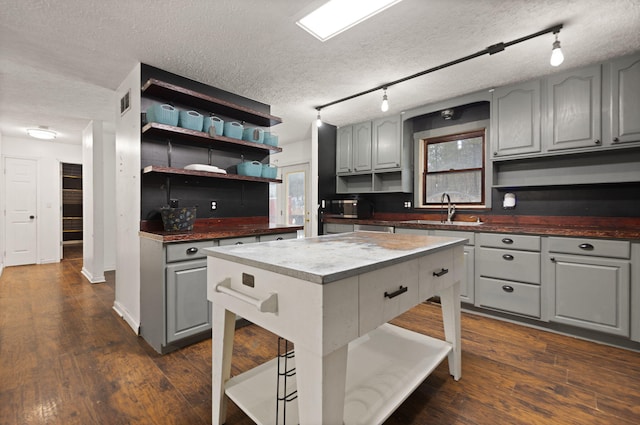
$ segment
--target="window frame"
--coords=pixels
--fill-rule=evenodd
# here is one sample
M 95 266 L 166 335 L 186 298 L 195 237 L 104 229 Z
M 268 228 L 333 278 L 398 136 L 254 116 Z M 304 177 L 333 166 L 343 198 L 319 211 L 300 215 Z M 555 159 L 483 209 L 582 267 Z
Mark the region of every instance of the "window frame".
M 441 202 L 427 202 L 427 179 L 428 175 L 445 174 L 454 174 L 480 170 L 481 183 L 480 181 L 480 196 L 481 198 L 479 202 L 465 202 L 455 201 L 457 205 L 470 208 L 487 208 L 486 189 L 487 163 L 486 157 L 487 147 L 487 127 L 482 128 L 470 129 L 444 135 L 424 138 L 420 139 L 421 148 L 420 151 L 424 153 L 421 158 L 422 162 L 422 170 L 421 183 L 422 187 L 421 194 L 421 208 L 429 208 L 440 207 Z M 428 146 L 433 144 L 450 142 L 462 139 L 476 138 L 477 137 L 482 137 L 482 147 L 481 151 L 482 163 L 481 167 L 431 172 L 428 171 Z

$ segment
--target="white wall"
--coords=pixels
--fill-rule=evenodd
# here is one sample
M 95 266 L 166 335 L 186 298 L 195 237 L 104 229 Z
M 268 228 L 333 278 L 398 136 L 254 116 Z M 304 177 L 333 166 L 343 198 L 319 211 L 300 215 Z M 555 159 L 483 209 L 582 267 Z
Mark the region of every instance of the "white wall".
M 117 90 L 116 97 L 117 101 L 115 107 L 119 107 L 119 100 L 127 91 L 131 91 L 130 101 L 131 109 L 121 116 L 118 109 L 116 120 L 116 138 L 115 142 L 116 174 L 115 178 L 116 222 L 116 262 L 117 266 L 114 308 L 132 328 L 138 334 L 140 323 L 140 245 L 139 240 L 140 210 L 140 166 L 141 162 L 140 151 L 140 90 L 141 68 L 139 63 L 125 79 Z
M 104 184 L 104 271 L 116 270 L 116 217 L 115 194 L 116 163 L 115 160 L 115 134 L 111 131 L 103 131 L 103 150 L 104 176 L 103 180 Z
M 82 151 L 81 146 L 33 139 L 25 136 L 24 138 L 4 137 L 2 141 L 2 163 L 4 163 L 4 157 L 28 158 L 37 160 L 38 187 L 37 224 L 38 245 L 37 250 L 37 263 L 47 263 L 58 262 L 61 257 L 61 249 L 60 245 L 61 235 L 61 175 L 60 162 L 82 163 Z M 2 225 L 4 229 L 4 216 Z
M 0 218 L 0 275 L 1 277 L 4 266 L 4 221 Z M 2 160 L 2 133 L 0 133 L 0 188 L 4 188 L 4 160 Z M 0 212 L 4 212 L 4 197 L 0 195 Z M 3 218 L 4 214 L 1 215 Z

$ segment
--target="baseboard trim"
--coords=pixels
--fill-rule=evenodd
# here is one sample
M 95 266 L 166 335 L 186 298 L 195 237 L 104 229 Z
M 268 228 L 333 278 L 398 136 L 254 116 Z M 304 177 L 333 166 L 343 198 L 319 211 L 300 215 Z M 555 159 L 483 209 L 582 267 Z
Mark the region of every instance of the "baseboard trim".
M 84 266 L 81 271 L 81 273 L 91 283 L 101 283 L 106 282 L 106 277 L 105 279 L 104 273 L 102 276 L 98 276 L 94 277 Z
M 117 301 L 114 301 L 113 309 L 132 329 L 136 335 L 140 335 L 140 326 L 139 322 L 132 317 L 127 310 L 122 304 Z

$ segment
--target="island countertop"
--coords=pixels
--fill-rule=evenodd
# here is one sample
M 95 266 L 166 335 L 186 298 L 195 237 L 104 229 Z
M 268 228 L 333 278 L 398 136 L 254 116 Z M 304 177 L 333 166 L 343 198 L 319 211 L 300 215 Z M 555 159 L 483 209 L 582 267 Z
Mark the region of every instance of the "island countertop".
M 321 284 L 328 283 L 395 264 L 433 252 L 465 243 L 467 239 L 429 236 L 381 233 L 377 232 L 353 232 L 308 238 L 209 248 L 204 250 L 208 256 L 220 258 Z

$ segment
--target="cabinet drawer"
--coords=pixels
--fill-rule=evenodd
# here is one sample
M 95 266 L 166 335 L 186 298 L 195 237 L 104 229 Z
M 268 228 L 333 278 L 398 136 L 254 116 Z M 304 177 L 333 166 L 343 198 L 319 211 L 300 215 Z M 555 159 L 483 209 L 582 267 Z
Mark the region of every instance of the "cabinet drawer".
M 209 240 L 207 241 L 189 242 L 170 244 L 166 245 L 166 262 L 169 263 L 178 261 L 191 260 L 205 258 L 206 254 L 202 250 L 205 248 L 216 246 L 216 240 Z
M 540 253 L 526 251 L 510 250 L 480 247 L 478 261 L 479 269 L 479 274 L 482 276 L 498 278 L 536 284 L 540 284 L 541 267 L 540 264 Z
M 418 260 L 415 260 L 360 275 L 359 281 L 359 335 L 363 335 L 401 314 L 420 302 L 418 295 Z
M 433 235 L 436 236 L 452 237 L 463 238 L 467 239 L 468 241 L 465 245 L 475 245 L 475 233 L 471 232 L 463 231 L 459 231 L 437 230 L 433 230 Z
M 250 236 L 246 237 L 242 237 L 232 238 L 220 239 L 219 241 L 219 246 L 238 245 L 243 244 L 254 243 L 258 240 L 256 236 Z
M 540 236 L 505 234 L 498 234 L 482 233 L 478 235 L 478 245 L 490 247 L 500 248 L 521 249 L 523 250 L 540 251 Z
M 540 317 L 540 287 L 536 285 L 530 285 L 521 283 L 504 281 L 496 279 L 481 277 L 477 283 L 476 288 L 476 306 L 485 307 L 506 311 L 538 318 Z
M 630 242 L 626 241 L 576 238 L 557 237 L 549 237 L 549 251 L 554 252 L 572 254 L 597 256 L 602 257 L 622 258 L 626 259 L 630 258 Z
M 462 279 L 464 259 L 464 246 L 459 246 L 454 248 L 436 252 L 423 257 L 420 261 L 420 279 L 419 296 L 421 302 L 437 294 L 441 289 L 451 285 L 453 283 Z M 459 262 L 454 263 L 454 255 Z
M 296 232 L 293 232 L 289 233 L 285 233 L 273 234 L 261 235 L 259 236 L 259 240 L 260 242 L 271 241 L 282 240 L 291 239 L 295 239 L 297 238 L 297 234 Z
M 425 229 L 407 228 L 400 228 L 396 227 L 395 229 L 395 233 L 400 234 L 411 234 L 427 236 L 429 234 L 429 230 Z
M 324 233 L 327 234 L 338 233 L 353 232 L 354 228 L 353 224 L 331 223 L 327 223 L 325 224 L 324 225 Z

